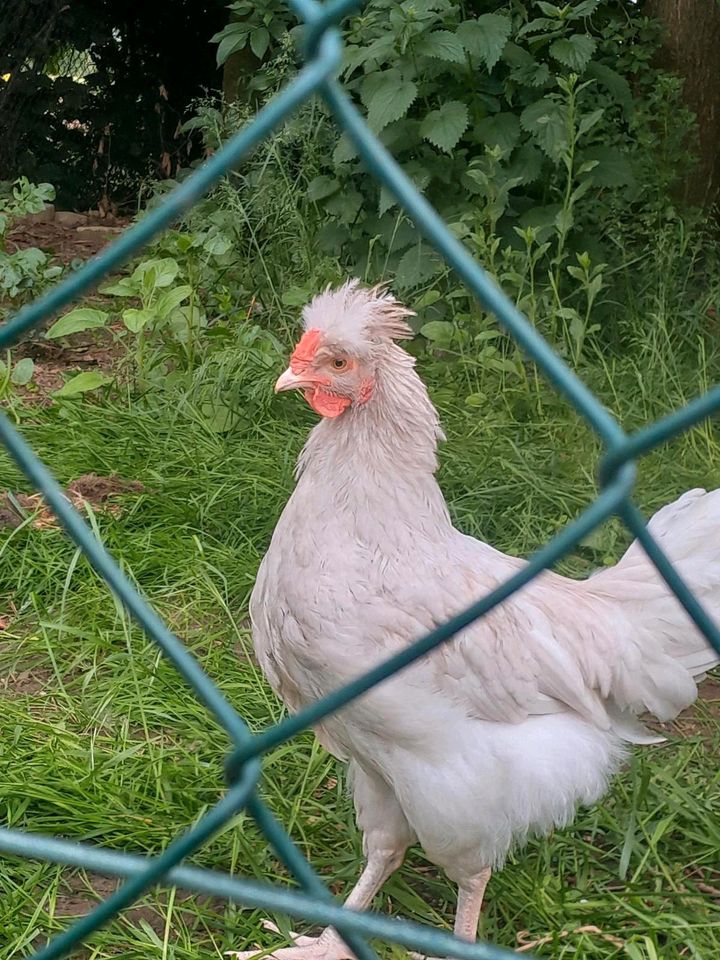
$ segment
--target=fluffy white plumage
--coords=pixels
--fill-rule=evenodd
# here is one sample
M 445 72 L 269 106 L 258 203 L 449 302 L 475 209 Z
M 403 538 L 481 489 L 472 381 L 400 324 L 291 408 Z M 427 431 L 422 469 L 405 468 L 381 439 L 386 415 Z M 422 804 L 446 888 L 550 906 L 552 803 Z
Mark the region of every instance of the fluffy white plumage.
M 656 741 L 636 718 L 645 710 L 666 721 L 697 698 L 697 679 L 718 660 L 636 543 L 617 565 L 578 582 L 547 572 L 447 644 L 322 723 L 315 733 L 327 750 L 351 764 L 358 823 L 364 833 L 368 865 L 348 905 L 363 909 L 415 839 L 460 887 L 457 935 L 473 939 L 489 867 L 501 866 L 513 843 L 570 821 L 578 803 L 591 804 L 601 797 L 629 744 Z M 383 290 L 366 290 L 353 281 L 317 297 L 303 312 L 307 333 L 277 388 L 300 387 L 324 419 L 314 428 L 299 460 L 297 482 L 260 569 L 250 607 L 258 661 L 275 691 L 293 712 L 348 681 L 461 610 L 512 575 L 524 563 L 454 529 L 435 476 L 437 440 L 442 437 L 437 415 L 410 357 L 393 340 L 412 334 L 404 319 L 410 313 Z M 654 516 L 650 528 L 712 615 L 720 616 L 720 491 L 692 490 Z M 320 939 L 275 953 L 289 960 L 350 956 L 339 938 L 328 930 Z

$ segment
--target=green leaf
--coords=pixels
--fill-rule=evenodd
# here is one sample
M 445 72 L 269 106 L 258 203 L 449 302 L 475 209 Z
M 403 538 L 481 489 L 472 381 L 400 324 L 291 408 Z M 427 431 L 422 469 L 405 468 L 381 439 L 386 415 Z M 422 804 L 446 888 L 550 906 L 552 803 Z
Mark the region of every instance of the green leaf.
M 232 247 L 232 240 L 228 237 L 221 234 L 213 234 L 206 239 L 203 243 L 203 249 L 212 256 L 221 256 L 227 253 Z M 164 286 L 163 283 L 158 285 Z
M 451 152 L 467 128 L 469 120 L 467 106 L 459 101 L 451 100 L 445 102 L 439 109 L 431 111 L 426 116 L 421 124 L 420 131 L 422 137 L 447 153 Z
M 604 87 L 614 100 L 622 106 L 627 117 L 633 112 L 634 100 L 631 88 L 627 80 L 619 73 L 602 63 L 593 62 L 588 65 L 587 74 L 595 79 Z
M 466 57 L 464 45 L 456 34 L 446 30 L 438 30 L 426 35 L 418 45 L 418 53 L 447 62 L 465 63 Z
M 148 292 L 157 287 L 167 287 L 174 281 L 180 270 L 179 264 L 173 258 L 164 258 L 162 259 L 150 259 L 139 264 L 130 279 L 136 284 L 140 284 Z
M 70 397 L 80 395 L 99 388 L 111 382 L 111 378 L 102 372 L 96 371 L 86 371 L 75 376 L 68 381 L 57 391 L 53 395 L 57 397 Z
M 224 34 L 220 40 L 216 55 L 216 61 L 218 66 L 222 66 L 232 54 L 239 50 L 244 49 L 247 43 L 249 30 L 247 24 L 230 24 L 222 33 Z M 231 33 L 231 27 L 236 27 L 239 29 L 233 29 Z
M 584 0 L 580 3 L 571 12 L 567 19 L 570 20 L 575 20 L 590 16 L 596 9 L 599 6 L 600 0 Z
M 551 17 L 556 19 L 560 19 L 562 14 L 561 8 L 544 0 L 538 0 L 538 6 L 546 16 Z
M 268 48 L 270 37 L 269 31 L 264 27 L 257 27 L 250 33 L 250 46 L 252 51 L 259 60 L 262 60 Z
M 303 307 L 308 303 L 312 296 L 313 291 L 309 288 L 296 286 L 291 286 L 281 296 L 282 303 L 287 306 L 294 307 Z
M 176 339 L 181 342 L 187 342 L 191 337 L 194 331 L 207 326 L 206 315 L 196 306 L 185 305 L 177 308 L 172 312 L 169 322 L 169 327 Z
M 106 295 L 128 297 L 136 296 L 139 293 L 137 287 L 130 277 L 125 277 L 116 283 L 107 285 L 100 288 L 100 293 Z
M 561 63 L 577 73 L 582 73 L 589 63 L 596 49 L 596 40 L 588 35 L 574 34 L 569 37 L 556 40 L 549 48 L 550 54 Z
M 606 146 L 595 146 L 582 151 L 582 160 L 586 162 L 595 161 L 597 164 L 589 175 L 595 185 L 603 187 L 613 187 L 632 186 L 636 182 L 632 166 L 625 154 L 617 148 Z
M 396 272 L 396 282 L 401 289 L 411 289 L 440 273 L 443 269 L 443 264 L 432 249 L 424 244 L 416 244 L 408 249 L 400 259 Z
M 108 314 L 103 311 L 89 308 L 79 308 L 70 312 L 59 319 L 51 326 L 45 334 L 46 339 L 54 339 L 66 336 L 89 329 L 101 327 L 105 325 L 108 319 Z
M 347 133 L 343 133 L 338 140 L 333 153 L 333 160 L 334 164 L 338 165 L 349 161 L 355 159 L 358 155 L 357 149 Z
M 314 178 L 307 187 L 307 196 L 309 200 L 314 201 L 322 200 L 337 192 L 341 185 L 339 180 L 328 176 L 321 175 Z
M 155 305 L 155 311 L 160 318 L 164 319 L 185 300 L 193 294 L 193 288 L 189 285 L 182 285 L 166 291 L 159 297 Z
M 452 339 L 454 332 L 453 324 L 446 321 L 435 320 L 437 321 L 431 321 L 423 325 L 420 329 L 421 335 L 434 342 L 448 342 Z
M 542 17 L 531 20 L 517 31 L 516 38 L 521 38 L 529 34 L 544 31 L 557 31 L 559 25 L 556 19 Z
M 351 188 L 335 194 L 326 201 L 325 210 L 331 215 L 336 217 L 343 223 L 350 224 L 354 221 L 362 204 L 363 200 L 362 194 L 353 188 Z
M 31 381 L 35 367 L 34 361 L 27 357 L 20 360 L 14 367 L 11 374 L 10 379 L 13 384 L 17 386 L 23 386 L 27 384 Z
M 521 184 L 529 184 L 535 182 L 542 172 L 543 158 L 542 154 L 533 144 L 528 142 L 522 145 L 515 153 L 506 169 L 507 178 L 517 180 Z
M 533 135 L 541 149 L 554 161 L 558 161 L 568 149 L 568 139 L 567 122 L 563 106 L 550 98 L 542 98 L 524 109 L 520 118 L 521 127 Z
M 148 309 L 141 309 L 129 308 L 122 312 L 122 320 L 127 329 L 134 333 L 140 332 L 154 317 L 154 312 Z
M 517 144 L 520 138 L 520 123 L 515 113 L 503 112 L 482 119 L 474 128 L 474 132 L 480 141 L 490 147 L 499 147 L 504 155 L 509 154 Z
M 604 113 L 604 108 L 600 108 L 582 117 L 578 128 L 580 136 L 590 131 L 600 120 Z
M 363 84 L 361 96 L 368 110 L 368 123 L 372 131 L 377 133 L 390 123 L 403 117 L 417 97 L 417 87 L 412 81 L 404 80 L 399 70 L 392 69 L 383 72 L 369 75 Z
M 457 29 L 457 34 L 468 53 L 483 60 L 490 73 L 500 58 L 511 33 L 512 25 L 510 18 L 494 13 L 486 13 L 475 19 L 462 22 Z

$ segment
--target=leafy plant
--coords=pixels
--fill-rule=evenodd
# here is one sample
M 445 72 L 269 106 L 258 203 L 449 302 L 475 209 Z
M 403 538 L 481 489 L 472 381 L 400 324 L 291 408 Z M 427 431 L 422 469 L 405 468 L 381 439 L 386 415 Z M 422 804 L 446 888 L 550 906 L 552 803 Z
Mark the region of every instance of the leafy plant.
M 684 140 L 693 122 L 680 106 L 678 84 L 652 65 L 658 30 L 638 10 L 606 0 L 575 0 L 561 6 L 539 0 L 480 0 L 462 5 L 448 0 L 372 0 L 348 23 L 342 78 L 373 129 L 462 240 L 483 260 L 566 355 L 580 362 L 589 338 L 606 328 L 612 271 L 603 268 L 631 243 L 667 209 L 668 187 L 686 163 Z M 296 192 L 290 203 L 302 208 L 298 236 L 311 233 L 316 249 L 340 260 L 343 269 L 372 279 L 387 278 L 404 295 L 440 292 L 422 320 L 454 323 L 457 312 L 475 316 L 449 281 L 443 264 L 396 205 L 394 197 L 365 172 L 353 146 L 315 106 L 309 107 L 260 152 L 248 173 L 230 179 L 214 203 L 234 203 L 253 216 L 253 242 L 272 245 L 262 207 L 287 196 L 289 182 Z M 288 26 L 287 14 L 274 3 L 233 5 L 234 22 L 217 37 L 221 60 L 233 43 L 244 44 L 261 22 Z M 295 68 L 287 46 L 299 34 L 289 29 L 284 47 L 277 26 L 258 73 L 257 89 L 274 90 Z M 213 150 L 244 121 L 236 104 L 229 111 L 218 104 L 189 121 Z M 659 163 L 655 146 L 671 117 Z M 302 126 L 314 129 L 312 138 L 294 133 Z M 572 271 L 583 270 L 582 282 Z
M 19 249 L 11 253 L 7 253 L 6 234 L 13 221 L 28 214 L 39 213 L 54 197 L 54 187 L 45 183 L 37 185 L 30 183 L 26 177 L 21 177 L 0 191 L 0 316 L 4 313 L 3 304 L 12 302 L 14 307 L 32 295 L 37 294 L 47 282 L 51 281 L 62 273 L 62 267 L 50 264 L 50 257 L 40 249 L 34 247 Z

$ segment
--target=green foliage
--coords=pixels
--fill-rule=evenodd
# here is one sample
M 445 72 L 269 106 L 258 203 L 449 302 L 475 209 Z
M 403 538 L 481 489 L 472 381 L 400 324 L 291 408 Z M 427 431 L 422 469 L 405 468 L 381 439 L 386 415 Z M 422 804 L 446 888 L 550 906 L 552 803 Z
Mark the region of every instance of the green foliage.
M 619 260 L 669 213 L 668 191 L 687 163 L 685 142 L 693 123 L 680 105 L 679 84 L 652 64 L 658 30 L 638 10 L 610 0 L 579 0 L 560 6 L 534 0 L 484 0 L 463 6 L 448 0 L 371 0 L 347 25 L 342 79 L 368 117 L 369 124 L 462 240 L 495 271 L 502 260 L 504 285 L 523 304 L 528 288 L 525 272 L 532 263 L 535 319 L 565 354 L 579 361 L 591 335 L 607 331 Z M 308 107 L 300 122 L 315 135 L 302 137 L 295 119 L 251 165 L 251 172 L 227 183 L 221 205 L 227 202 L 234 187 L 245 214 L 250 216 L 255 244 L 273 246 L 260 205 L 269 201 L 289 209 L 288 184 L 294 184 L 297 209 L 284 222 L 298 222 L 299 237 L 311 235 L 319 253 L 338 258 L 343 269 L 372 279 L 390 279 L 401 294 L 438 293 L 428 318 L 446 323 L 464 294 L 450 285 L 443 266 L 409 223 L 388 191 L 366 175 L 348 136 L 338 135 L 321 109 Z M 293 72 L 292 31 L 283 43 L 278 26 L 265 63 L 256 74 L 256 88 L 272 91 Z M 243 116 L 206 103 L 191 122 L 212 150 L 236 129 Z M 260 22 L 288 26 L 287 15 L 274 4 L 236 4 L 228 31 L 247 38 Z M 594 320 L 588 316 L 589 293 Z
M 50 281 L 58 277 L 63 272 L 60 266 L 51 264 L 49 256 L 38 248 L 22 248 L 11 253 L 7 252 L 6 235 L 13 222 L 22 216 L 41 212 L 46 204 L 54 200 L 54 189 L 50 184 L 42 183 L 37 185 L 30 183 L 26 177 L 20 177 L 11 184 L 0 184 L 0 319 L 7 313 L 10 306 L 15 308 L 31 296 L 37 294 Z

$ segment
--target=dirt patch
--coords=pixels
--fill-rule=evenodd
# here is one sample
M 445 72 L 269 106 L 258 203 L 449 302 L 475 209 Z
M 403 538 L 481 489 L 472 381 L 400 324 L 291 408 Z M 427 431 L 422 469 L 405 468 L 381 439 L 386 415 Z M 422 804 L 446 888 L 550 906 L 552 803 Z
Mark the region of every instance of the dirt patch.
M 78 260 L 85 260 L 97 254 L 129 224 L 129 218 L 119 218 L 110 212 L 96 211 L 81 214 L 55 210 L 50 204 L 43 213 L 25 216 L 14 223 L 7 235 L 7 246 L 9 252 L 27 248 L 36 247 L 48 253 L 61 264 L 68 265 Z
M 35 667 L 9 673 L 8 675 L 0 677 L 0 694 L 11 696 L 34 695 L 43 691 L 55 675 L 49 668 Z
M 51 394 L 60 389 L 69 376 L 86 371 L 100 371 L 111 377 L 117 377 L 120 363 L 126 351 L 117 333 L 125 329 L 120 321 L 116 319 L 103 328 L 76 334 L 59 341 L 42 339 L 41 330 L 35 330 L 14 349 L 13 356 L 16 361 L 26 357 L 32 359 L 35 365 L 31 382 L 25 387 L 17 388 L 26 403 L 44 405 L 51 403 Z M 98 294 L 84 299 L 86 305 L 103 309 L 114 310 L 116 305 Z M 42 325 L 43 330 L 55 319 L 55 315 Z
M 95 512 L 106 512 L 118 517 L 122 510 L 122 504 L 117 502 L 117 498 L 123 495 L 142 493 L 146 488 L 138 481 L 121 479 L 115 475 L 104 477 L 89 472 L 77 478 L 67 485 L 65 492 L 67 500 L 81 512 L 89 504 Z M 0 527 L 17 528 L 32 515 L 31 526 L 40 529 L 58 529 L 60 524 L 39 493 L 31 494 L 5 492 L 0 497 Z
M 84 916 L 97 906 L 99 902 L 111 896 L 123 881 L 115 878 L 94 874 L 81 874 L 76 872 L 67 876 L 64 882 L 65 891 L 59 892 L 55 900 L 54 916 L 71 918 Z M 158 907 L 141 904 L 127 908 L 120 914 L 121 918 L 134 925 L 139 925 L 142 920 L 160 936 L 164 933 L 165 921 L 162 911 L 167 905 L 169 895 L 167 891 L 162 890 L 153 895 Z M 182 890 L 176 890 L 174 901 L 174 909 L 182 912 L 184 921 L 192 928 L 202 921 L 193 911 L 183 910 L 182 905 L 192 900 L 197 904 L 210 907 L 220 917 L 228 903 L 220 899 L 214 900 L 206 895 L 190 893 Z

